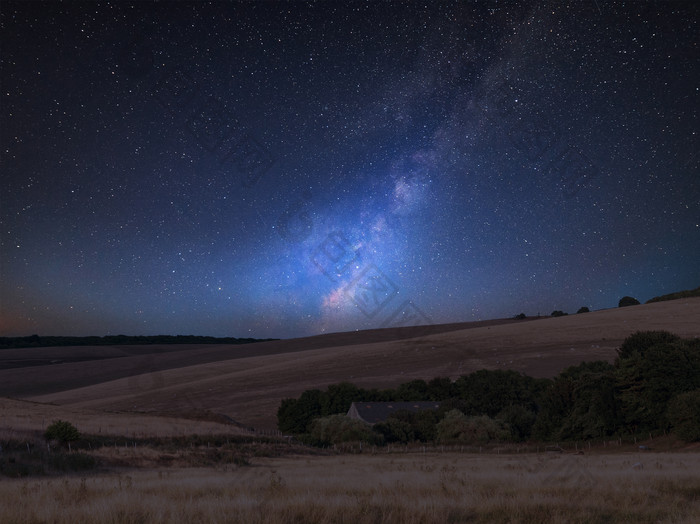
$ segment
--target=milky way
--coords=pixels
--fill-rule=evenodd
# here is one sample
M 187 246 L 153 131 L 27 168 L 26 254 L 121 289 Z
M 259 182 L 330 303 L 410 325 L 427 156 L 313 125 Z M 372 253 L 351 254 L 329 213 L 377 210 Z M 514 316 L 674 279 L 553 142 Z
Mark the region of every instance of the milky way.
M 531 2 L 484 2 L 386 3 L 68 3 L 2 2 L 2 177 L 0 181 L 0 335 L 195 334 L 221 336 L 285 337 L 396 325 L 449 322 L 613 307 L 624 294 L 643 299 L 700 285 L 700 234 L 698 8 L 694 2 Z

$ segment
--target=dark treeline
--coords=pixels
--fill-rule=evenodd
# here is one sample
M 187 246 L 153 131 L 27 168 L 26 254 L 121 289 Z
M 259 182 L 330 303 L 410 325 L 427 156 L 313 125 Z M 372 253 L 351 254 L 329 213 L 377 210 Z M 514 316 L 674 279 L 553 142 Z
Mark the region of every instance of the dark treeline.
M 263 339 L 224 337 L 220 338 L 208 336 L 180 335 L 132 336 L 123 335 L 74 337 L 68 336 L 44 336 L 33 335 L 24 337 L 0 337 L 0 349 L 35 347 L 70 346 L 94 346 L 117 345 L 142 345 L 165 344 L 242 344 L 266 341 L 277 339 Z
M 700 287 L 690 290 L 686 290 L 665 295 L 654 297 L 646 302 L 647 304 L 650 303 L 665 301 L 680 299 L 685 298 L 696 297 L 700 296 Z
M 412 441 L 479 444 L 491 441 L 573 441 L 671 430 L 684 440 L 700 440 L 700 339 L 684 339 L 664 331 L 634 333 L 624 341 L 613 364 L 604 361 L 586 362 L 568 368 L 553 379 L 537 379 L 509 370 L 480 370 L 452 381 L 448 378 L 435 378 L 429 381 L 413 380 L 391 390 L 363 389 L 346 382 L 329 386 L 326 391 L 306 390 L 298 399 L 284 399 L 278 410 L 278 426 L 281 431 L 298 435 L 309 443 L 324 444 L 363 439 L 374 444 Z M 392 401 L 441 401 L 440 410 L 396 413 L 386 421 L 370 426 L 344 416 L 353 402 Z

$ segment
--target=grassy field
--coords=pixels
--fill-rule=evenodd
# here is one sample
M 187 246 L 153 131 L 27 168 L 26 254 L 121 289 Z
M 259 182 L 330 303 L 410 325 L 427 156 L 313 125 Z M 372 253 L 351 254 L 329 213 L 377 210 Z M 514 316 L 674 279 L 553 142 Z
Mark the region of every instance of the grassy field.
M 0 521 L 6 523 L 89 523 L 230 522 L 253 523 L 401 523 L 498 522 L 615 522 L 619 523 L 700 522 L 700 455 L 694 453 L 643 453 L 576 455 L 524 454 L 520 455 L 414 454 L 351 455 L 320 457 L 261 458 L 247 466 L 223 465 L 213 468 L 157 468 L 149 470 L 118 470 L 98 475 L 26 480 L 0 480 Z

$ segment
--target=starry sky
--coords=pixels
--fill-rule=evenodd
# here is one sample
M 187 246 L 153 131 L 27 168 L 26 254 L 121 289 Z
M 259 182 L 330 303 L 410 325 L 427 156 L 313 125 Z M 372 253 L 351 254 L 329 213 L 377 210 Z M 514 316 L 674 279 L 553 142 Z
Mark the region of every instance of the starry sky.
M 625 294 L 645 301 L 653 296 L 700 286 L 700 182 L 698 8 L 697 2 L 506 2 L 492 0 L 451 2 L 82 2 L 1 2 L 0 335 L 145 335 L 168 334 L 282 338 L 390 326 L 462 321 L 611 307 Z

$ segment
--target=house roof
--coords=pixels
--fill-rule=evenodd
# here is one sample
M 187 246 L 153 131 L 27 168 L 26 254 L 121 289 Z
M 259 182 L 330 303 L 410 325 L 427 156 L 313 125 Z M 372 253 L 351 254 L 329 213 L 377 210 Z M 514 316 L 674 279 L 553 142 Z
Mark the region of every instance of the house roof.
M 426 410 L 434 410 L 440 407 L 440 402 L 414 401 L 416 402 L 353 402 L 348 412 L 348 416 L 362 420 L 370 424 L 374 424 L 385 420 L 393 413 L 401 411 L 409 411 L 414 412 Z

